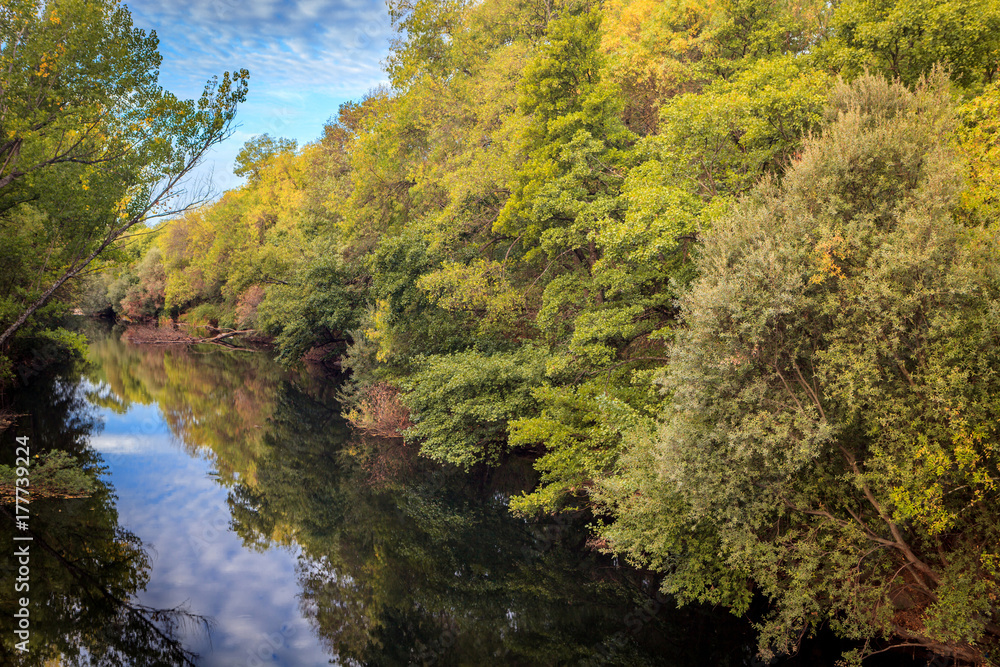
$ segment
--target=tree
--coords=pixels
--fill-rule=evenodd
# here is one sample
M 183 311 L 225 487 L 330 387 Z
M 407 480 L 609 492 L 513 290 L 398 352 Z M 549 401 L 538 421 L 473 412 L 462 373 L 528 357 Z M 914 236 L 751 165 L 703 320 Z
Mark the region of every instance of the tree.
M 914 84 L 936 64 L 943 64 L 950 69 L 952 78 L 959 86 L 974 89 L 992 81 L 1000 64 L 1000 4 L 993 0 L 954 0 L 947 2 L 932 0 L 847 0 L 839 5 L 833 15 L 832 25 L 835 36 L 827 50 L 835 67 L 847 76 L 855 76 L 866 70 L 898 78 L 910 85 Z
M 994 82 L 980 95 L 966 102 L 961 108 L 962 124 L 957 133 L 961 151 L 968 167 L 967 179 L 969 184 L 963 193 L 963 202 L 966 215 L 970 218 L 986 224 L 996 224 L 1000 219 L 1000 190 L 996 187 L 1000 177 L 1000 82 Z
M 297 141 L 283 138 L 273 138 L 267 133 L 254 137 L 246 142 L 243 147 L 237 155 L 234 170 L 234 174 L 238 176 L 247 176 L 249 180 L 254 181 L 260 178 L 261 172 L 273 159 L 277 155 L 289 152 L 294 153 L 297 147 Z
M 0 88 L 0 229 L 13 231 L 37 251 L 22 260 L 22 281 L 12 285 L 0 309 L 0 350 L 70 280 L 84 273 L 93 260 L 105 254 L 136 225 L 182 211 L 180 184 L 211 147 L 226 138 L 238 104 L 246 98 L 248 72 L 244 70 L 210 80 L 198 102 L 179 100 L 156 85 L 160 58 L 155 34 L 133 28 L 129 11 L 114 0 L 47 2 L 16 0 L 0 8 L 0 64 L 6 73 Z
M 682 301 L 687 330 L 679 334 L 661 383 L 672 399 L 657 434 L 633 438 L 634 445 L 618 477 L 604 484 L 603 497 L 618 520 L 603 532 L 616 548 L 665 573 L 664 589 L 685 598 L 724 603 L 741 612 L 750 601 L 749 578 L 772 603 L 773 611 L 762 625 L 761 652 L 790 652 L 810 630 L 827 623 L 841 636 L 871 643 L 883 638 L 977 663 L 1000 642 L 996 511 L 1000 510 L 996 482 L 1000 448 L 996 430 L 1000 390 L 995 313 L 1000 301 L 996 231 L 963 226 L 954 213 L 961 192 L 960 165 L 948 137 L 956 124 L 946 77 L 939 71 L 914 91 L 869 75 L 832 92 L 832 122 L 821 138 L 812 140 L 781 185 L 767 182 L 714 226 L 697 261 L 701 276 Z

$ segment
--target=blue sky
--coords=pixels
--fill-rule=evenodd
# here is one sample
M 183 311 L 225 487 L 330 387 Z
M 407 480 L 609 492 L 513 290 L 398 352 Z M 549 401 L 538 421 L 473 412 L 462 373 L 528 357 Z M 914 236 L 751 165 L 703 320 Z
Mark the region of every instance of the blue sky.
M 225 71 L 246 68 L 251 72 L 248 102 L 239 110 L 236 133 L 212 155 L 198 175 L 202 178 L 211 167 L 215 189 L 224 190 L 242 182 L 231 174 L 234 157 L 247 139 L 263 133 L 297 139 L 300 145 L 319 138 L 324 122 L 336 113 L 341 102 L 360 98 L 365 92 L 387 81 L 382 66 L 393 32 L 384 0 L 127 0 L 136 27 L 157 32 L 163 59 L 159 83 L 180 97 L 198 97 L 208 79 Z

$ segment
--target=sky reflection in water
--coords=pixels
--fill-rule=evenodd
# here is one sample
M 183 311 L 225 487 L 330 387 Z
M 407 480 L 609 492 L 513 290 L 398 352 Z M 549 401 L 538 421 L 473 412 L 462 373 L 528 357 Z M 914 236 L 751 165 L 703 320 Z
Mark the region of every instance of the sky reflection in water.
M 192 457 L 171 434 L 157 407 L 134 405 L 122 416 L 104 408 L 98 412 L 105 424 L 104 432 L 91 439 L 91 446 L 104 456 L 117 494 L 120 523 L 140 537 L 149 550 L 153 565 L 146 591 L 137 596 L 140 603 L 159 608 L 171 608 L 183 604 L 191 611 L 214 619 L 210 641 L 202 630 L 191 629 L 184 635 L 184 646 L 200 654 L 200 664 L 207 666 L 302 665 L 327 665 L 330 659 L 299 609 L 299 589 L 295 569 L 299 548 L 272 547 L 260 553 L 245 548 L 240 538 L 229 529 L 230 515 L 226 502 L 228 490 L 217 482 L 210 456 Z

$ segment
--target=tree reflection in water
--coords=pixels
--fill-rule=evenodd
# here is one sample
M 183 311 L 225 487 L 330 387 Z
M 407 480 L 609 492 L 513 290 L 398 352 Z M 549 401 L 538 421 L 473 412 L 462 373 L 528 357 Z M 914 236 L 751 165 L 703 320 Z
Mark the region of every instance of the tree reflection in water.
M 150 561 L 140 539 L 119 525 L 113 489 L 102 477 L 102 458 L 87 443 L 101 428 L 92 405 L 84 397 L 77 369 L 61 368 L 58 375 L 38 376 L 16 396 L 15 410 L 27 415 L 0 436 L 0 463 L 14 463 L 15 436 L 29 436 L 32 454 L 61 449 L 75 456 L 96 486 L 88 498 L 35 500 L 30 506 L 30 591 L 16 593 L 13 584 L 19 562 L 7 548 L 0 557 L 0 579 L 6 584 L 0 588 L 0 615 L 12 620 L 20 597 L 30 597 L 30 651 L 15 651 L 16 635 L 5 631 L 0 642 L 0 664 L 22 666 L 52 664 L 72 665 L 143 666 L 192 665 L 195 657 L 176 641 L 177 632 L 187 623 L 207 627 L 207 620 L 183 609 L 159 610 L 137 604 L 132 600 L 148 581 Z M 13 545 L 14 509 L 12 504 L 0 507 L 3 545 Z
M 253 477 L 256 460 L 260 453 L 261 438 L 273 411 L 273 403 L 281 373 L 280 367 L 265 354 L 233 353 L 210 347 L 125 345 L 117 336 L 96 330 L 88 331 L 90 346 L 88 380 L 102 391 L 93 391 L 89 397 L 94 403 L 123 413 L 132 405 L 156 405 L 177 441 L 193 455 L 209 451 L 225 484 L 231 483 L 235 474 Z
M 505 499 L 530 479 L 530 467 L 515 460 L 499 470 L 468 473 L 431 464 L 397 441 L 355 439 L 339 418 L 337 407 L 321 403 L 288 383 L 282 384 L 270 430 L 265 435 L 254 481 L 243 481 L 231 488 L 230 499 L 234 527 L 248 545 L 260 548 L 275 542 L 296 541 L 302 548 L 299 569 L 302 608 L 331 652 L 348 664 L 394 665 L 415 664 L 626 664 L 742 664 L 745 628 L 730 616 L 701 611 L 680 613 L 651 598 L 654 584 L 639 573 L 615 566 L 584 547 L 583 516 L 549 524 L 550 531 L 509 516 Z

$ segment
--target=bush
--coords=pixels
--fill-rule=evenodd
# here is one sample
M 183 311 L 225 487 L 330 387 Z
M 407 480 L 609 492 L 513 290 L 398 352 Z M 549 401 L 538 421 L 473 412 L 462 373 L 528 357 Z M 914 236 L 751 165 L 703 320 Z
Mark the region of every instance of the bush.
M 414 426 L 406 431 L 405 437 L 420 440 L 422 453 L 434 459 L 467 468 L 479 462 L 497 463 L 501 454 L 505 451 L 509 422 L 518 418 L 531 416 L 537 413 L 538 405 L 532 390 L 546 383 L 545 372 L 546 352 L 538 348 L 527 346 L 514 353 L 488 355 L 475 351 L 425 357 L 416 361 L 416 371 L 405 380 L 403 401 L 410 410 Z
M 381 382 L 362 390 L 362 397 L 357 403 L 357 407 L 347 413 L 346 418 L 355 428 L 367 434 L 384 438 L 396 438 L 403 437 L 403 432 L 412 426 L 409 409 L 399 400 L 399 390 L 388 383 Z

